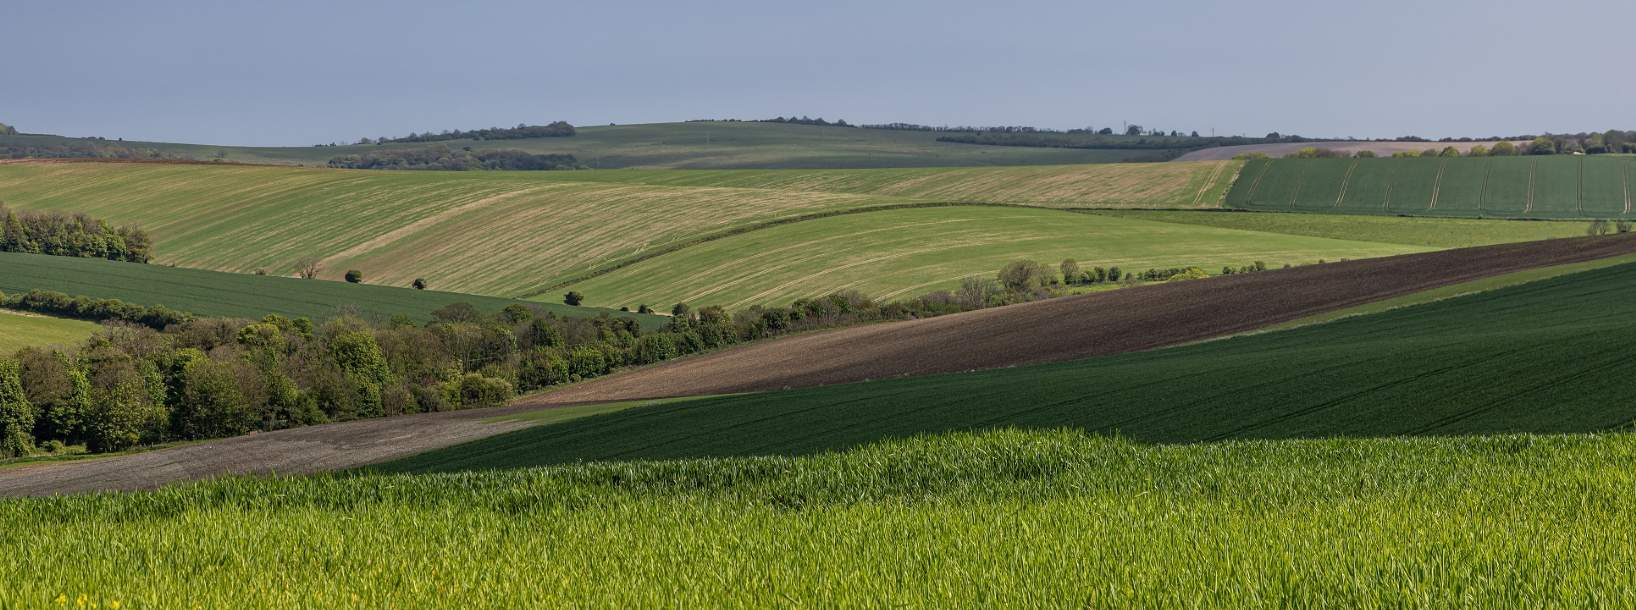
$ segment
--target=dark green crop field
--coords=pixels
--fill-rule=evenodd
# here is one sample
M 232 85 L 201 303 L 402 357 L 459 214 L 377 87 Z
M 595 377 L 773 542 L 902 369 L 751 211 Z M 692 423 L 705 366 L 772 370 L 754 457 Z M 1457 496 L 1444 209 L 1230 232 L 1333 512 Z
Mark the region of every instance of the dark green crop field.
M 34 289 L 55 291 L 77 296 L 117 299 L 146 306 L 161 305 L 200 315 L 257 319 L 268 314 L 325 319 L 349 310 L 366 316 L 387 317 L 401 313 L 421 322 L 435 309 L 457 302 L 465 302 L 492 312 L 514 303 L 526 303 L 571 316 L 597 315 L 609 310 L 536 303 L 456 293 L 295 278 L 238 274 L 81 258 L 0 252 L 0 292 L 19 293 Z M 646 326 L 662 325 L 663 318 L 619 313 L 643 319 Z
M 1627 264 L 1326 324 L 1150 352 L 1058 364 L 693 400 L 643 407 L 526 430 L 418 456 L 386 467 L 396 471 L 443 471 L 560 463 L 584 460 L 814 453 L 915 434 L 1004 427 L 1046 428 L 1068 427 L 1150 442 L 1186 442 L 1224 439 L 1599 431 L 1629 426 L 1636 416 L 1628 398 L 1636 393 L 1636 363 L 1628 348 L 1636 337 L 1636 265 Z
M 1632 215 L 1630 188 L 1636 158 L 1625 156 L 1544 156 L 1538 157 L 1334 159 L 1293 159 L 1257 160 L 1247 163 L 1226 199 L 1227 207 L 1267 210 L 1439 216 L 1552 219 L 1628 217 Z

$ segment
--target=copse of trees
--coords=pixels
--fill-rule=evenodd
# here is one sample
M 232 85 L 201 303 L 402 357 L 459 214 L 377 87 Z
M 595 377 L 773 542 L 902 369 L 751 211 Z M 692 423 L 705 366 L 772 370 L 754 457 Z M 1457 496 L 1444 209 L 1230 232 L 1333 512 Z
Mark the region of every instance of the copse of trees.
M 10 296 L 0 293 L 0 306 L 9 309 L 93 321 L 118 321 L 159 329 L 193 320 L 196 316 L 161 305 L 150 307 L 124 302 L 118 299 L 97 299 L 84 296 L 72 296 L 59 292 L 35 289 L 19 295 Z
M 503 128 L 495 127 L 465 131 L 461 130 L 445 131 L 438 133 L 427 132 L 420 134 L 412 133 L 408 136 L 395 138 L 378 138 L 374 140 L 366 139 L 360 140 L 359 144 L 416 143 L 445 141 L 465 139 L 482 140 L 501 140 L 574 136 L 577 132 L 574 126 L 565 121 L 556 121 L 545 125 L 533 125 L 521 124 L 511 128 Z
M 350 169 L 417 170 L 444 170 L 455 171 L 478 170 L 516 171 L 540 171 L 576 169 L 581 166 L 572 154 L 535 154 L 517 150 L 490 150 L 475 152 L 468 150 L 453 150 L 442 144 L 423 148 L 374 151 L 364 154 L 345 155 L 333 158 L 328 162 L 329 167 Z
M 60 212 L 16 212 L 0 203 L 0 251 L 92 258 L 142 263 L 148 262 L 152 254 L 152 240 L 144 230 L 131 226 L 114 226 L 101 219 L 92 218 L 84 214 L 68 214 Z

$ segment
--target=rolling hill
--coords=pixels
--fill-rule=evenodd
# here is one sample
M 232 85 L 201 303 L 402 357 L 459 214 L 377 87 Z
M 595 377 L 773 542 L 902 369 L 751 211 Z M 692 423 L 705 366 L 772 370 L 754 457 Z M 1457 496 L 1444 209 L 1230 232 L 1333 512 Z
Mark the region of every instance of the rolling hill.
M 1256 160 L 1248 162 L 1226 199 L 1228 207 L 1266 210 L 1368 214 L 1402 214 L 1428 216 L 1521 218 L 1599 218 L 1624 217 L 1632 214 L 1630 187 L 1634 161 L 1629 156 L 1545 156 L 1523 157 Z
M 578 127 L 576 136 L 501 140 L 456 140 L 436 143 L 452 148 L 515 149 L 535 153 L 563 153 L 575 155 L 584 165 L 600 169 L 635 167 L 684 169 L 725 168 L 842 168 L 1070 164 L 1165 160 L 1180 151 L 1152 150 L 1097 150 L 992 146 L 938 142 L 936 132 L 881 130 L 750 122 L 701 121 L 691 122 Z M 336 156 L 425 147 L 427 143 L 288 147 L 259 147 L 131 141 L 105 142 L 134 149 L 150 149 L 174 158 L 265 164 L 321 166 Z M 0 145 L 46 146 L 73 143 L 77 139 L 46 135 L 0 136 Z
M 1073 428 L 1146 442 L 1189 442 L 1210 440 L 1604 431 L 1636 422 L 1621 398 L 1636 390 L 1636 365 L 1625 348 L 1636 333 L 1636 264 L 1624 264 L 1334 322 L 1169 349 L 1029 366 L 667 402 L 525 430 L 429 453 L 385 466 L 386 471 L 435 471 L 501 468 L 582 461 L 812 453 L 846 448 L 887 438 L 987 428 Z M 793 373 L 783 379 L 739 380 L 687 389 L 644 370 L 618 377 L 565 390 L 562 401 L 608 395 L 614 387 L 641 387 L 654 394 L 709 393 L 849 380 L 844 363 L 795 349 L 790 357 L 807 363 L 798 372 L 762 358 L 761 369 Z M 981 366 L 972 356 L 1000 350 L 982 344 L 966 346 L 957 358 L 924 345 L 902 346 L 911 354 L 937 354 L 950 372 Z M 1095 343 L 1073 348 L 1073 340 L 1045 344 L 1045 335 L 1012 341 L 1014 348 L 1097 353 Z M 1114 334 L 1162 344 L 1173 324 L 1131 324 Z M 1245 316 L 1233 302 L 1213 310 L 1223 328 Z M 880 354 L 872 353 L 876 378 L 893 374 Z M 937 366 L 911 359 L 898 369 L 929 372 Z M 1220 296 L 1245 292 L 1226 289 L 1226 280 L 1211 280 Z M 941 328 L 936 340 L 972 341 Z M 1129 297 L 1143 288 L 1109 293 Z
M 0 165 L 0 199 L 18 209 L 75 211 L 147 228 L 157 239 L 158 262 L 223 271 L 289 274 L 298 259 L 323 258 L 325 278 L 338 278 L 348 269 L 360 269 L 371 283 L 403 286 L 424 277 L 437 289 L 501 296 L 541 295 L 553 301 L 555 287 L 683 246 L 767 225 L 865 209 L 954 201 L 991 202 L 1015 197 L 1051 207 L 1190 206 L 1224 192 L 1232 166 L 1155 164 L 959 170 L 858 170 L 853 173 L 820 172 L 809 179 L 796 172 L 475 172 L 392 172 L 236 166 L 113 163 L 17 163 Z

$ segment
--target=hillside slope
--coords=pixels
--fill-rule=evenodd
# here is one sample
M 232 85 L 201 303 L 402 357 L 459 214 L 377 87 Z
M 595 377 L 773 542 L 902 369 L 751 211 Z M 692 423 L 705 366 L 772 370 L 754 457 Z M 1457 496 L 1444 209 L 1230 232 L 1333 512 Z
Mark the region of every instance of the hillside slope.
M 1629 343 L 1636 338 L 1636 265 L 1626 264 L 1325 324 L 1156 351 L 1043 365 L 671 402 L 533 428 L 425 454 L 386 466 L 386 470 L 448 471 L 518 467 L 584 461 L 813 453 L 842 449 L 887 438 L 987 428 L 1071 428 L 1146 442 L 1191 442 L 1216 440 L 1576 432 L 1627 429 L 1636 419 L 1627 399 L 1636 389 L 1636 361 L 1629 357 Z M 1216 315 L 1237 317 L 1230 303 Z M 1148 326 L 1127 333 L 1156 332 Z
M 586 382 L 535 398 L 541 405 L 769 390 L 1059 361 L 1148 349 L 1227 335 L 1318 313 L 1443 285 L 1520 270 L 1636 252 L 1635 234 L 1610 237 L 1565 239 L 1441 251 L 1146 286 L 906 322 L 879 324 L 761 342 Z

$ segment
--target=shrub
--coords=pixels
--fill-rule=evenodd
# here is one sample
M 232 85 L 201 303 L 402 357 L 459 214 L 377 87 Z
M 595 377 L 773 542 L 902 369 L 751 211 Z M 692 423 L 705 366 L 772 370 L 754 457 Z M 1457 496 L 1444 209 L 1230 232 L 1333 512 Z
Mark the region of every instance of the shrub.
M 425 279 L 421 278 L 415 278 L 412 283 L 412 287 L 417 290 L 425 290 L 428 285 Z
M 580 306 L 584 300 L 583 294 L 577 291 L 569 291 L 564 296 L 564 303 L 570 306 Z
M 363 279 L 361 271 L 357 270 L 348 270 L 344 276 L 345 281 L 349 283 L 356 283 L 354 284 L 362 283 Z
M 1062 279 L 1065 284 L 1079 283 L 1081 281 L 1082 273 L 1078 263 L 1072 259 L 1066 259 L 1061 262 L 1059 267 Z
M 474 373 L 466 373 L 446 386 L 447 401 L 461 409 L 494 407 L 504 405 L 513 395 L 512 384 L 505 380 Z
M 1048 268 L 1036 261 L 1030 260 L 1019 260 L 1007 264 L 999 271 L 997 279 L 1009 291 L 1021 294 L 1033 293 L 1052 283 L 1054 276 Z

